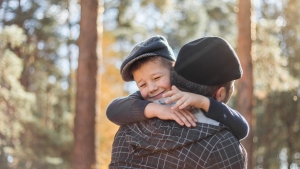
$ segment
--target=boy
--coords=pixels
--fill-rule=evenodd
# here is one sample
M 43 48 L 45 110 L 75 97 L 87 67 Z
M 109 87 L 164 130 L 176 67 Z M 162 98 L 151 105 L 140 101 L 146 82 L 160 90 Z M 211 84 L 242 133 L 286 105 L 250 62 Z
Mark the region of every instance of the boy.
M 169 92 L 171 90 L 170 75 L 174 59 L 173 53 L 166 40 L 160 36 L 156 36 L 146 40 L 146 41 L 137 44 L 128 57 L 123 61 L 121 68 L 121 74 L 124 81 L 130 81 L 135 80 L 140 91 L 125 98 L 120 98 L 113 101 L 107 108 L 107 117 L 113 122 L 117 124 L 128 124 L 133 122 L 137 122 L 145 120 L 149 118 L 157 117 L 164 120 L 174 120 L 181 125 L 186 125 L 187 127 L 196 126 L 196 121 L 210 124 L 219 125 L 220 122 L 228 126 L 239 139 L 242 139 L 246 137 L 248 133 L 248 125 L 245 119 L 241 115 L 224 104 L 220 103 L 213 99 L 191 93 L 182 92 L 175 87 Z M 168 106 L 156 104 L 160 100 L 162 99 L 163 94 L 172 97 L 166 102 L 169 103 L 178 100 L 175 105 L 171 108 Z M 189 109 L 184 109 L 188 106 L 199 108 L 190 113 Z M 189 100 L 184 102 L 184 105 L 179 106 L 185 98 L 189 98 Z M 206 115 L 210 115 L 214 119 L 207 118 Z M 203 110 L 208 113 L 202 113 L 199 109 Z M 231 82 L 229 89 L 233 86 Z

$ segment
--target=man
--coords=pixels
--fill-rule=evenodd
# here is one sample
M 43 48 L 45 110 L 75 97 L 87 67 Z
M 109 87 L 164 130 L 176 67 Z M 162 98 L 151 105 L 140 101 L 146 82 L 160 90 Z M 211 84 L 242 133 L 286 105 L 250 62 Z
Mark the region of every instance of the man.
M 157 119 L 153 119 L 147 121 L 121 126 L 115 137 L 113 148 L 112 161 L 109 168 L 245 168 L 245 158 L 239 143 L 232 133 L 228 130 L 229 128 L 221 124 L 215 125 L 204 123 L 197 123 L 196 128 L 184 128 L 171 121 L 164 121 Z M 233 90 L 233 81 L 241 77 L 242 73 L 239 61 L 235 53 L 231 47 L 225 40 L 215 37 L 206 37 L 191 42 L 183 46 L 179 53 L 174 69 L 171 75 L 171 83 L 180 89 L 186 91 L 204 95 L 226 103 L 229 99 Z M 170 91 L 165 95 L 170 96 L 169 102 L 176 101 L 180 103 L 182 99 L 185 104 L 182 108 L 190 105 L 193 106 L 189 100 L 177 95 L 184 95 L 184 92 L 178 92 Z M 220 110 L 216 110 L 217 113 L 206 112 L 206 116 L 216 116 L 221 120 L 228 120 Z M 180 107 L 180 105 L 175 106 Z

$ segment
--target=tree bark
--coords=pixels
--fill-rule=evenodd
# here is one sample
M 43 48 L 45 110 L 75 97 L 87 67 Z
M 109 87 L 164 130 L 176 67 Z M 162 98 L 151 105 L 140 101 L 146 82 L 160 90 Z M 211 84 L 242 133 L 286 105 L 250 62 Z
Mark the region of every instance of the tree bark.
M 242 79 L 238 80 L 237 87 L 237 110 L 245 117 L 249 124 L 250 130 L 248 137 L 244 140 L 242 142 L 247 152 L 248 162 L 248 167 L 249 169 L 253 168 L 252 161 L 253 137 L 253 123 L 252 125 L 253 115 L 252 111 L 253 105 L 253 76 L 252 65 L 251 50 L 252 50 L 251 46 L 252 42 L 251 35 L 251 0 L 240 0 L 238 6 L 239 10 L 237 15 L 238 23 L 238 45 L 237 43 L 238 48 L 237 53 L 239 57 L 243 70 L 243 74 Z
M 77 82 L 76 105 L 74 124 L 74 143 L 73 160 L 72 164 L 74 169 L 88 169 L 95 168 L 96 163 L 95 146 L 95 129 L 96 107 L 96 97 L 97 75 L 97 54 L 96 50 L 97 44 L 97 24 L 98 0 L 81 0 L 81 12 L 80 31 L 80 35 L 78 40 L 79 52 L 77 75 Z

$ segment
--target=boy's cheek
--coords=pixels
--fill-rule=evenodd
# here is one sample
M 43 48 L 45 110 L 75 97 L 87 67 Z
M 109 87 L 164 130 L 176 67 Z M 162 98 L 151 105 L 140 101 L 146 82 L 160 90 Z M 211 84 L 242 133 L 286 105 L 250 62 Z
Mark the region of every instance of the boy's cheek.
M 167 80 L 164 82 L 166 87 L 168 91 L 170 91 L 172 86 L 170 80 Z
M 147 93 L 145 90 L 141 89 L 140 90 L 141 94 L 143 98 L 143 99 L 148 100 Z

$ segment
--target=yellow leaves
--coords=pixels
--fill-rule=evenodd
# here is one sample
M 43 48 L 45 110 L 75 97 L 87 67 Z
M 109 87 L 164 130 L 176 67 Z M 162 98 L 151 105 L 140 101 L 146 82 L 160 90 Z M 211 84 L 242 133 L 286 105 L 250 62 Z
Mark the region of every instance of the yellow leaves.
M 121 78 L 119 70 L 119 66 L 121 62 L 120 54 L 113 50 L 115 41 L 114 35 L 110 32 L 104 32 L 102 43 L 103 51 L 103 61 L 100 67 L 101 71 L 101 80 L 99 96 L 97 96 L 100 100 L 100 104 L 101 114 L 98 113 L 96 130 L 97 134 L 97 142 L 98 146 L 97 153 L 97 162 L 103 169 L 107 168 L 110 161 L 111 155 L 111 150 L 114 137 L 115 133 L 117 132 L 118 126 L 109 121 L 106 116 L 106 109 L 108 105 L 113 99 L 126 95 L 124 88 L 124 83 Z
M 104 32 L 103 35 L 102 42 L 103 56 L 104 56 L 103 58 L 104 62 L 105 62 L 107 58 L 111 58 L 116 56 L 118 55 L 114 52 L 113 47 L 113 46 L 116 41 L 115 36 L 110 32 Z
M 97 151 L 97 160 L 101 167 L 99 168 L 107 168 L 107 167 L 110 162 L 111 157 L 112 145 L 115 134 L 117 131 L 119 127 L 111 122 L 107 119 L 105 113 L 105 109 L 102 109 L 102 112 L 100 116 L 100 122 L 97 129 L 98 139 L 96 144 L 98 144 L 99 145 Z

